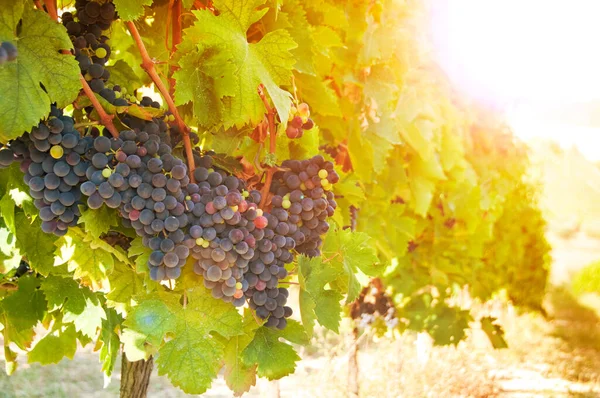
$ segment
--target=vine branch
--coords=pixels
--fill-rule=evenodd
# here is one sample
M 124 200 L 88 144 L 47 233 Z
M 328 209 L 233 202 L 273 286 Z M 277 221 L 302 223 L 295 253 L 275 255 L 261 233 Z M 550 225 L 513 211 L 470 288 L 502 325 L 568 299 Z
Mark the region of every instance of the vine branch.
M 193 153 L 188 129 L 180 115 L 168 90 L 156 71 L 154 64 L 147 51 L 140 35 L 135 25 L 132 21 L 126 22 L 126 23 L 126 24 L 139 50 L 142 57 L 142 62 L 141 66 L 150 77 L 161 94 L 167 104 L 169 109 L 174 116 L 178 127 L 182 136 L 188 164 L 191 182 L 194 182 L 193 172 L 195 168 Z
M 46 9 L 48 13 L 53 20 L 58 21 L 58 15 L 57 8 L 55 0 L 44 0 L 44 3 L 46 7 Z
M 90 100 L 93 106 L 99 115 L 101 124 L 105 126 L 109 131 L 113 137 L 117 138 L 119 135 L 119 133 L 115 126 L 113 122 L 113 115 L 107 114 L 91 89 L 88 84 L 84 77 L 80 73 L 80 81 L 82 85 L 83 90 L 86 95 Z
M 258 85 L 258 93 L 266 109 L 268 123 L 269 141 L 269 153 L 274 154 L 276 150 L 276 139 L 275 116 L 275 108 L 271 107 L 265 93 L 265 88 L 263 84 Z M 267 202 L 267 198 L 273 175 L 276 171 L 276 167 L 271 167 L 267 169 L 265 182 L 261 191 L 261 201 L 259 205 L 260 208 L 264 208 Z

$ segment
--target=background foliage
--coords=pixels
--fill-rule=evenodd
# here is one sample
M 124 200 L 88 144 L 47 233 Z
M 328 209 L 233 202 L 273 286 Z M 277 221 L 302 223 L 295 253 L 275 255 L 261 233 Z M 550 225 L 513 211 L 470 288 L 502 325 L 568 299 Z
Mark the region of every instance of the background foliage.
M 293 345 L 308 343 L 316 323 L 337 332 L 343 312 L 342 305 L 354 301 L 371 276 L 380 276 L 395 304 L 397 321 L 381 327 L 429 332 L 437 344 L 458 344 L 473 320 L 468 309 L 452 300 L 462 290 L 483 301 L 502 291 L 517 304 L 538 310 L 546 283 L 549 246 L 543 236 L 545 225 L 537 206 L 537 188 L 527 179 L 528 152 L 494 116 L 457 96 L 434 64 L 424 23 L 427 10 L 408 1 L 299 2 L 295 0 L 215 1 L 209 4 L 183 0 L 183 40 L 172 53 L 164 44 L 171 25 L 169 2 L 162 0 L 114 1 L 121 18 L 109 31 L 112 49 L 111 80 L 132 92 L 150 81 L 140 66 L 142 60 L 124 22 L 134 20 L 161 77 L 174 79 L 174 99 L 187 124 L 199 133 L 201 147 L 236 157 L 255 167 L 246 177 L 260 176 L 263 168 L 291 158 L 305 158 L 320 152 L 336 161 L 342 177 L 335 190 L 338 208 L 320 258 L 299 257 L 294 278 L 299 284 L 300 316 L 281 332 L 259 326 L 249 309 L 240 314 L 233 306 L 213 299 L 189 266 L 174 287 L 150 282 L 146 273 L 147 251 L 136 238 L 127 250 L 110 242 L 112 232 L 126 233 L 113 210 L 84 210 L 80 225 L 60 239 L 44 234 L 17 164 L 0 172 L 1 251 L 3 287 L 0 314 L 8 374 L 16 370 L 16 348 L 27 351 L 28 361 L 47 364 L 74 357 L 78 345 L 95 344 L 106 375 L 110 376 L 121 346 L 131 361 L 155 356 L 160 374 L 167 374 L 173 384 L 190 393 L 204 393 L 223 366 L 228 386 L 238 394 L 248 390 L 258 376 L 275 380 L 293 372 L 299 357 Z M 72 48 L 66 30 L 28 1 L 5 1 L 0 12 L 0 40 L 16 41 L 20 54 L 16 63 L 0 67 L 0 139 L 4 142 L 20 135 L 48 115 L 50 102 L 64 107 L 76 99 L 79 87 L 78 69 L 73 57 L 57 50 Z M 269 153 L 266 143 L 249 136 L 266 112 L 256 89 L 262 83 L 281 120 L 275 154 Z M 298 139 L 288 139 L 284 133 L 292 100 L 308 103 L 317 126 Z M 35 271 L 17 278 L 16 274 L 22 258 Z M 483 327 L 492 330 L 493 319 L 483 318 Z M 185 291 L 187 306 L 180 305 Z

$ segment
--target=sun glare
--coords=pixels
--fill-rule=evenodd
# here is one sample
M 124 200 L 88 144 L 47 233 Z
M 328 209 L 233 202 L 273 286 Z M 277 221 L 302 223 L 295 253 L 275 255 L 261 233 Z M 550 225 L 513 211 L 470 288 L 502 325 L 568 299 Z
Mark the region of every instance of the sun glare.
M 437 60 L 457 88 L 469 96 L 505 112 L 507 120 L 517 135 L 526 140 L 533 138 L 551 139 L 565 148 L 575 146 L 590 160 L 600 160 L 600 125 L 592 123 L 597 112 L 592 102 L 600 100 L 600 53 L 596 41 L 600 34 L 600 2 L 594 0 L 562 2 L 507 0 L 443 0 L 432 2 L 432 33 Z M 577 104 L 578 116 L 572 115 L 573 104 Z
M 562 102 L 591 100 L 600 97 L 600 53 L 597 46 L 597 39 L 600 35 L 600 25 L 597 20 L 600 13 L 600 2 L 594 0 L 562 2 L 507 0 L 482 1 L 478 0 L 454 0 L 433 2 L 432 30 L 439 62 L 454 82 L 473 96 L 496 102 L 509 102 L 517 100 Z

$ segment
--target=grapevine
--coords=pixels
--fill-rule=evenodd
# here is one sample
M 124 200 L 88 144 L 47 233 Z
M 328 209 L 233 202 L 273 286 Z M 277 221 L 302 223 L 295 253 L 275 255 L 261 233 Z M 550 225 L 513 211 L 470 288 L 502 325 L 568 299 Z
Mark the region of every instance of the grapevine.
M 27 353 L 27 361 L 48 364 L 75 356 L 78 343 L 95 342 L 106 378 L 110 377 L 120 352 L 125 370 L 132 361 L 148 371 L 153 363 L 186 393 L 203 394 L 222 370 L 227 384 L 237 396 L 249 390 L 259 377 L 276 380 L 293 372 L 299 357 L 293 345 L 308 345 L 316 324 L 339 333 L 343 315 L 379 329 L 428 331 L 439 344 L 458 344 L 472 319 L 469 310 L 452 304 L 451 287 L 461 286 L 483 301 L 502 288 L 520 305 L 539 310 L 545 285 L 548 247 L 533 188 L 525 180 L 528 162 L 524 148 L 484 111 L 460 103 L 449 88 L 430 77 L 432 63 L 419 46 L 418 34 L 407 29 L 398 37 L 381 37 L 390 26 L 412 26 L 414 5 L 389 4 L 389 16 L 366 4 L 316 6 L 287 0 L 275 7 L 269 3 L 94 0 L 76 0 L 69 9 L 50 0 L 0 10 L 7 27 L 0 32 L 0 84 L 5 95 L 0 101 L 0 231 L 10 238 L 2 251 L 0 314 L 9 374 L 21 360 L 13 346 Z M 364 43 L 391 40 L 394 50 L 384 53 Z M 515 270 L 528 262 L 536 266 L 515 276 Z M 524 281 L 531 287 L 525 295 L 516 292 Z M 453 330 L 439 329 L 451 317 Z M 121 389 L 132 395 L 133 382 Z M 424 316 L 410 313 L 420 307 Z

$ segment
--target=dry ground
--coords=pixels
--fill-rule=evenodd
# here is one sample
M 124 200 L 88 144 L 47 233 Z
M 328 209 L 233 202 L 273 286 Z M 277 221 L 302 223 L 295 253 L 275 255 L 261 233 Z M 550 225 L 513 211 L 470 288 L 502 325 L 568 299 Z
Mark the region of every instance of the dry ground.
M 535 314 L 518 314 L 511 306 L 497 305 L 494 312 L 505 328 L 510 349 L 493 351 L 483 332 L 476 329 L 457 347 L 432 347 L 426 336 L 406 335 L 394 338 L 361 339 L 359 357 L 361 397 L 600 397 L 600 296 L 573 297 L 565 287 L 574 272 L 593 260 L 600 259 L 600 240 L 591 239 L 580 234 L 568 240 L 553 238 L 555 263 L 551 277 L 554 287 L 549 291 L 545 306 L 548 312 L 548 318 Z M 22 365 L 14 376 L 0 375 L 0 397 L 118 397 L 119 369 L 115 371 L 112 382 L 105 390 L 96 354 L 82 349 L 72 361 L 66 360 L 57 365 L 48 367 Z M 348 359 L 346 352 L 351 341 L 345 331 L 340 336 L 323 332 L 316 338 L 312 348 L 301 353 L 303 358 L 295 374 L 276 383 L 261 381 L 246 395 L 253 397 L 346 397 Z M 188 396 L 171 386 L 166 378 L 153 375 L 149 393 L 151 397 L 181 397 Z M 205 397 L 227 397 L 232 396 L 220 377 Z

